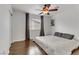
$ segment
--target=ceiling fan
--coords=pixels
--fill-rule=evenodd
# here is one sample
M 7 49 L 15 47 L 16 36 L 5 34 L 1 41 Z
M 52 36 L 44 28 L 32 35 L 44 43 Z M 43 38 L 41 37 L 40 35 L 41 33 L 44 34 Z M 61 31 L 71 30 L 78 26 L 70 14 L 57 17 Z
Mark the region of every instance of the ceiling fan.
M 40 14 L 45 14 L 50 15 L 49 12 L 52 11 L 57 11 L 58 10 L 58 6 L 55 7 L 51 9 L 50 10 L 51 4 L 45 4 L 43 8 L 42 9 Z

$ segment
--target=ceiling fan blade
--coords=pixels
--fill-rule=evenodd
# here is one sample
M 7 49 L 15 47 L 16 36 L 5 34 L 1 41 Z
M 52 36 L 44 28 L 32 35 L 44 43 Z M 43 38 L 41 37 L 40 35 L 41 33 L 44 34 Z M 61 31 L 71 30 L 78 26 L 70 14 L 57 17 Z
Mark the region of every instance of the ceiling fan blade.
M 44 13 L 42 12 L 40 13 L 38 14 L 40 14 Z
M 57 11 L 59 9 L 51 9 L 48 11 Z
M 50 4 L 45 4 L 44 6 L 46 7 L 47 5 L 48 8 L 52 5 Z

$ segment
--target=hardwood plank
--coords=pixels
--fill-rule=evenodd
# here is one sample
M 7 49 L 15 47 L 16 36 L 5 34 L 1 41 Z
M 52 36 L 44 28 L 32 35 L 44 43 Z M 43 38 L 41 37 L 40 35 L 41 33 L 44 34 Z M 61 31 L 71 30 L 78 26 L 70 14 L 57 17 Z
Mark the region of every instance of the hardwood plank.
M 79 55 L 79 46 L 78 48 L 73 50 L 72 53 L 72 55 Z
M 39 49 L 41 48 L 37 46 L 34 42 L 30 40 L 25 40 L 27 41 L 23 41 L 12 43 L 10 50 L 9 56 L 10 55 L 46 55 L 46 53 L 41 49 Z

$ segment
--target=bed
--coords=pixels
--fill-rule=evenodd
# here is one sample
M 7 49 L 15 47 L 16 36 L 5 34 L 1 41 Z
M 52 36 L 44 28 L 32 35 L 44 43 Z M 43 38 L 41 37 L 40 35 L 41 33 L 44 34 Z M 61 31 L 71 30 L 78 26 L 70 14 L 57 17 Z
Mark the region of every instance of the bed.
M 79 46 L 79 42 L 73 39 L 74 40 L 70 40 L 66 38 L 57 37 L 57 36 L 50 35 L 48 36 L 41 36 L 37 37 L 32 41 L 35 41 L 45 52 L 49 55 L 70 55 L 74 49 L 78 48 Z

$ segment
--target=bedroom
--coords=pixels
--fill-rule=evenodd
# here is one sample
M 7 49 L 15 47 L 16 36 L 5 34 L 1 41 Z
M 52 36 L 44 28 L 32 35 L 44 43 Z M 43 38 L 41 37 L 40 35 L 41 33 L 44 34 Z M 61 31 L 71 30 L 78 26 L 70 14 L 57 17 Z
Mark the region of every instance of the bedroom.
M 4 42 L 0 44 L 1 46 L 0 45 L 1 49 L 0 50 L 1 50 L 0 54 L 8 54 L 10 51 L 9 50 L 11 43 L 15 43 L 18 41 L 24 41 L 25 39 L 29 39 L 29 37 L 30 35 L 30 41 L 32 38 L 35 42 L 36 41 L 36 43 L 44 50 L 42 46 L 40 46 L 40 43 L 37 43 L 38 41 L 34 40 L 39 37 L 40 37 L 42 41 L 43 38 L 47 39 L 46 38 L 50 39 L 50 40 L 46 41 L 42 42 L 45 43 L 44 47 L 46 44 L 48 42 L 50 42 L 47 44 L 49 44 L 49 45 L 44 48 L 47 50 L 43 52 L 46 52 L 48 50 L 49 46 L 51 47 L 53 43 L 53 41 L 51 45 L 49 43 L 50 43 L 51 39 L 51 38 L 55 38 L 53 37 L 56 32 L 60 32 L 56 35 L 60 36 L 58 35 L 64 35 L 60 33 L 70 34 L 68 35 L 74 35 L 74 38 L 72 38 L 76 40 L 73 40 L 78 42 L 79 30 L 79 23 L 77 22 L 79 22 L 78 18 L 79 20 L 78 14 L 79 16 L 79 5 L 77 4 L 78 5 L 72 4 L 57 4 L 54 6 L 58 6 L 58 10 L 57 11 L 53 11 L 49 12 L 49 15 L 45 14 L 47 15 L 44 15 L 42 14 L 43 17 L 39 17 L 42 16 L 38 14 L 42 11 L 40 11 L 44 6 L 44 4 L 22 4 L 24 5 L 20 4 L 20 5 L 15 4 L 13 5 L 0 5 L 0 14 L 2 17 L 1 16 L 0 19 L 4 19 L 2 20 L 4 21 L 0 20 L 1 25 L 2 24 L 4 24 L 0 26 L 0 27 L 4 27 L 0 30 L 1 33 L 5 32 L 5 35 L 1 36 L 0 37 L 0 38 L 4 40 L 1 42 Z M 58 40 L 56 42 L 55 46 L 56 44 L 59 45 L 60 43 L 61 42 L 65 41 L 68 42 L 69 42 L 68 44 L 72 46 L 71 48 L 72 51 L 72 48 L 73 47 L 70 43 L 72 41 L 65 38 L 65 40 L 60 37 L 59 37 L 60 42 L 59 41 L 59 44 L 58 43 L 58 42 L 57 43 Z M 28 14 L 25 14 L 28 12 L 29 14 L 29 24 L 30 24 L 29 27 L 30 31 L 29 29 L 30 32 L 28 33 L 28 28 L 28 24 L 25 24 L 28 22 L 26 19 L 26 17 Z M 74 46 L 73 50 L 78 48 L 78 44 L 74 42 L 75 43 L 71 43 L 75 45 Z M 22 54 L 19 52 L 23 52 L 21 51 L 20 51 L 17 53 L 15 51 L 16 48 L 15 47 L 13 51 L 15 55 L 16 54 L 20 54 L 18 53 Z M 52 26 L 51 23 L 52 19 L 54 24 Z M 34 54 L 33 50 L 34 52 L 33 47 L 32 49 L 31 47 L 32 51 L 31 53 L 30 51 L 31 55 L 33 51 Z M 43 36 L 41 35 L 46 36 L 42 38 L 40 36 L 40 35 Z M 58 55 L 60 55 L 60 52 L 61 51 L 55 50 L 59 52 Z M 40 28 L 42 32 L 41 33 L 43 34 L 40 34 Z M 67 51 L 69 52 L 68 54 L 72 53 L 71 52 L 71 51 Z M 52 3 L 50 8 L 54 8 L 51 6 L 53 5 Z M 42 25 L 44 25 L 42 28 L 41 24 L 41 23 L 43 23 Z M 49 51 L 48 55 L 52 53 L 49 53 L 52 51 Z M 1 14 L 4 10 L 5 12 L 2 14 Z M 76 53 L 79 54 L 78 50 Z M 23 43 L 18 43 L 20 44 L 25 44 Z M 18 44 L 17 45 L 15 44 L 14 45 L 18 46 Z M 60 46 L 59 46 L 60 50 L 61 50 Z M 25 51 L 28 49 L 24 49 Z M 62 55 L 64 54 L 66 53 L 62 53 Z M 4 15 L 6 18 L 3 17 Z M 45 20 L 42 22 L 40 21 Z M 26 25 L 27 25 L 27 27 L 25 27 Z M 7 19 L 6 21 L 4 20 Z M 7 30 L 2 30 L 5 29 Z M 20 49 L 16 50 L 17 51 Z M 39 55 L 38 52 L 37 54 Z M 4 23 L 5 21 L 5 25 Z M 25 32 L 26 30 L 26 34 Z M 29 34 L 29 36 L 27 35 Z M 19 46 L 18 48 L 20 48 Z M 54 55 L 53 53 L 52 55 Z M 27 18 L 28 20 L 28 17 Z M 40 20 L 41 19 L 43 20 Z M 27 42 L 26 43 L 27 45 Z

